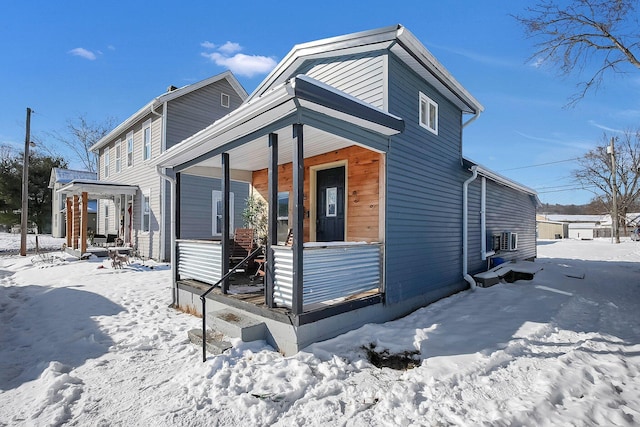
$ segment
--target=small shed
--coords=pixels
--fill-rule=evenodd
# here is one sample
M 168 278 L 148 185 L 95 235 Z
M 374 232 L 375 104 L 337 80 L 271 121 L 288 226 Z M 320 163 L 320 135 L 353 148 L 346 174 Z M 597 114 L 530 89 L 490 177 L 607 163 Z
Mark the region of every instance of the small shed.
M 572 223 L 568 225 L 569 237 L 570 239 L 587 240 L 592 240 L 594 237 L 594 230 L 596 227 L 596 223 L 583 222 L 581 223 Z

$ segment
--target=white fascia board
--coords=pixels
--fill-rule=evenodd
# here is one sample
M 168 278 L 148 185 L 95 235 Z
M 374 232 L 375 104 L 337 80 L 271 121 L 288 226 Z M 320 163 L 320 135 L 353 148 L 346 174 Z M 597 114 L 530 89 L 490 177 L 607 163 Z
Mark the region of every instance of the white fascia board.
M 246 91 L 235 77 L 229 70 L 190 85 L 187 85 L 156 97 L 102 138 L 97 143 L 90 147 L 90 151 L 94 152 L 131 127 L 140 120 L 150 113 L 151 109 L 155 109 L 161 106 L 166 102 L 170 101 L 192 92 L 220 80 L 227 79 L 230 84 L 236 91 L 243 101 L 249 96 Z
M 221 118 L 206 128 L 170 148 L 157 158 L 156 164 L 162 167 L 174 167 L 196 157 L 195 152 L 199 155 L 204 153 L 197 152 L 199 147 L 215 138 L 219 137 L 225 133 L 231 131 L 265 112 L 285 103 L 293 98 L 293 92 L 290 85 L 281 85 L 262 96 L 254 101 L 249 101 L 227 115 Z M 206 152 L 216 147 L 206 146 Z
M 400 25 L 395 25 L 388 27 L 323 39 L 295 45 L 291 50 L 252 93 L 248 99 L 251 100 L 261 96 L 272 84 L 277 84 L 279 79 L 287 79 L 292 76 L 282 75 L 291 69 L 295 69 L 304 60 L 334 55 L 336 51 L 341 51 L 340 54 L 355 53 L 354 48 L 359 52 L 364 51 L 381 49 L 389 46 L 395 38 Z M 379 45 L 376 49 L 372 49 L 371 45 Z
M 484 111 L 484 107 L 475 99 L 425 47 L 407 28 L 401 27 L 398 31 L 398 41 L 407 49 L 429 70 L 440 80 L 447 86 L 449 86 L 450 90 L 466 104 L 477 113 Z

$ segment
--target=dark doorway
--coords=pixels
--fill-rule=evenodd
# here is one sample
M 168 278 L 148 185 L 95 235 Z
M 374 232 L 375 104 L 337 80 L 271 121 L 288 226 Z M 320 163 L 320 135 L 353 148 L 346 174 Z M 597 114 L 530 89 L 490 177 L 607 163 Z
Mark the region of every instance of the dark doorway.
M 316 231 L 316 241 L 344 241 L 345 213 L 345 166 L 328 169 L 318 170 L 316 176 L 317 187 L 316 204 L 317 208 Z

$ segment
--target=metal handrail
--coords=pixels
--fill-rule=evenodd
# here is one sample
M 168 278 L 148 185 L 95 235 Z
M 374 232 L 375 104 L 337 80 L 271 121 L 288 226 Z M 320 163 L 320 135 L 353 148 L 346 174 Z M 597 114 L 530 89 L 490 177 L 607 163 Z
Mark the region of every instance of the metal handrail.
M 206 360 L 206 297 L 214 288 L 218 286 L 241 266 L 247 262 L 257 254 L 263 247 L 258 247 L 253 251 L 246 257 L 235 266 L 213 285 L 203 293 L 200 296 L 202 304 L 202 339 L 203 361 L 204 363 Z

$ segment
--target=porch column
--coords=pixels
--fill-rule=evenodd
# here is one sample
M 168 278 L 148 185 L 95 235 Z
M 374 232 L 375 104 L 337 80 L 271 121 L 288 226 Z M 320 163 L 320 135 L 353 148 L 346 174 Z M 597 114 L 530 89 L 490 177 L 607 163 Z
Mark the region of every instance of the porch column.
M 66 223 L 66 242 L 67 248 L 72 248 L 72 236 L 73 224 L 72 205 L 72 201 L 70 197 L 67 197 L 65 201 L 66 205 L 66 210 L 65 214 L 66 218 L 65 225 Z
M 293 243 L 292 248 L 293 254 L 293 269 L 292 310 L 294 315 L 302 314 L 303 309 L 303 232 L 304 210 L 304 167 L 303 144 L 303 124 L 293 124 L 293 136 L 294 140 L 293 149 L 293 201 L 294 205 L 293 212 Z
M 79 203 L 79 199 L 78 195 L 73 195 L 73 236 L 72 241 L 73 249 L 78 249 L 78 242 L 80 231 L 80 218 Z
M 230 226 L 229 210 L 230 192 L 229 163 L 229 153 L 221 153 L 222 177 L 221 182 L 222 204 L 222 228 L 221 232 L 222 240 L 222 261 L 221 265 L 222 269 L 221 273 L 223 278 L 229 271 L 230 251 L 230 234 L 229 230 Z M 229 281 L 228 278 L 223 281 L 222 286 L 223 295 L 227 293 L 229 288 Z
M 277 244 L 278 190 L 278 135 L 272 132 L 269 136 L 269 148 L 270 148 L 268 172 L 268 229 L 266 253 L 266 261 L 267 263 L 265 271 L 266 286 L 265 293 L 265 304 L 270 308 L 274 308 L 274 300 L 273 296 L 274 286 L 274 261 L 271 246 Z
M 80 235 L 80 244 L 81 254 L 86 253 L 87 249 L 87 230 L 88 214 L 87 212 L 88 196 L 87 192 L 82 192 L 81 196 L 82 203 L 81 218 L 80 222 L 81 226 Z
M 174 247 L 174 251 L 172 254 L 172 261 L 174 281 L 176 288 L 176 296 L 177 294 L 177 281 L 179 280 L 178 267 L 178 262 L 177 243 L 174 241 L 181 238 L 180 223 L 181 225 L 181 173 L 176 173 L 174 186 L 175 188 L 174 198 L 175 202 L 174 211 L 172 212 L 174 224 L 175 230 L 174 228 L 175 238 L 173 243 Z M 176 306 L 179 305 L 176 297 Z

